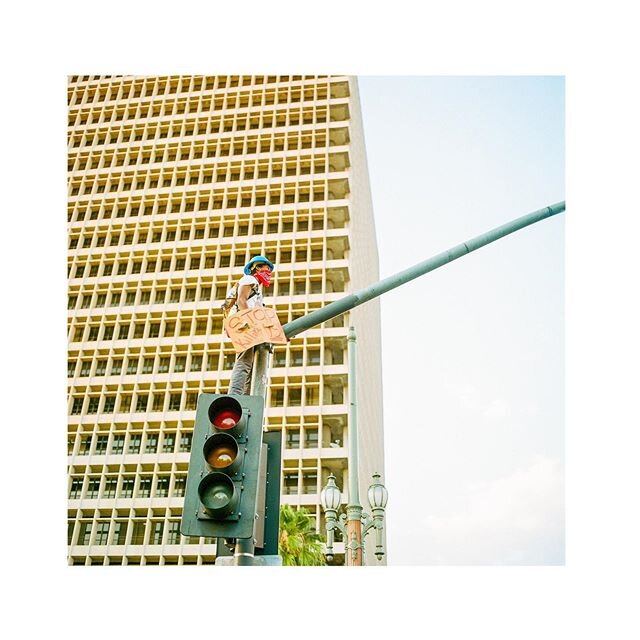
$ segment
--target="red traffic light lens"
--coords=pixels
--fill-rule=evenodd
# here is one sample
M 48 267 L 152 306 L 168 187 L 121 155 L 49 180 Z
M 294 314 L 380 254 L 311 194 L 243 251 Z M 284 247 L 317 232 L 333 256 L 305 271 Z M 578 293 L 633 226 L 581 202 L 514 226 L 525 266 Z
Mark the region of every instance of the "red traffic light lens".
M 234 433 L 239 433 L 243 430 L 242 426 L 244 423 L 242 412 L 242 408 L 237 400 L 229 396 L 221 396 L 213 401 L 209 407 L 209 419 L 214 427 L 223 431 L 231 431 Z
M 223 429 L 230 429 L 237 425 L 241 418 L 241 413 L 233 408 L 226 408 L 215 413 L 212 418 L 212 424 L 218 428 Z
M 240 436 L 246 429 L 247 420 L 243 408 L 236 398 L 228 395 L 217 397 L 210 405 L 208 409 L 208 417 L 214 430 L 226 432 L 235 436 Z

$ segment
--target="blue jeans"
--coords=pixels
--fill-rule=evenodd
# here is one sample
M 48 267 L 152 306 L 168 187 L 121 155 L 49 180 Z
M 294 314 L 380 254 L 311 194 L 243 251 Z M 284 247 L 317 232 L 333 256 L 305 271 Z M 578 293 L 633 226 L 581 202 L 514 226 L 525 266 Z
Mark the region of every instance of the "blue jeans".
M 232 372 L 228 393 L 238 395 L 250 395 L 253 362 L 254 356 L 254 347 L 251 347 L 245 351 L 238 354 L 236 358 Z

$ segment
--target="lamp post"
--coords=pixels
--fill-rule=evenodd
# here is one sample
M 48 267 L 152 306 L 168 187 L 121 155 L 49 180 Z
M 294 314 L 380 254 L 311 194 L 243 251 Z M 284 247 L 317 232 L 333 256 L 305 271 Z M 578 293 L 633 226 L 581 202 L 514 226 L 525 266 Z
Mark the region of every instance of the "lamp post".
M 388 493 L 383 484 L 379 482 L 380 476 L 377 472 L 373 475 L 374 483 L 369 487 L 368 498 L 372 511 L 373 517 L 363 513 L 359 500 L 358 485 L 358 442 L 356 392 L 356 339 L 354 327 L 350 327 L 348 335 L 348 355 L 350 372 L 349 379 L 349 400 L 350 404 L 349 421 L 349 457 L 348 461 L 349 477 L 349 501 L 346 514 L 337 515 L 341 500 L 341 492 L 335 482 L 335 477 L 332 473 L 321 493 L 321 502 L 325 511 L 327 535 L 326 555 L 329 560 L 333 559 L 333 546 L 335 529 L 341 531 L 346 541 L 345 545 L 347 564 L 351 566 L 363 566 L 364 538 L 373 527 L 376 531 L 376 556 L 380 561 L 385 553 L 383 540 L 384 516 Z

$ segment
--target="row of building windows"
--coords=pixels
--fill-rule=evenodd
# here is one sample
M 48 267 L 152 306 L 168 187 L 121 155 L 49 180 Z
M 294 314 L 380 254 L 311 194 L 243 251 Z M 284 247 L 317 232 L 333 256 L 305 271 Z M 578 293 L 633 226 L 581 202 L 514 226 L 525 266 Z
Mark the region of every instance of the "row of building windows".
M 175 287 L 168 290 L 163 286 L 152 291 L 149 287 L 139 291 L 130 290 L 122 291 L 121 289 L 109 292 L 89 290 L 82 294 L 69 294 L 68 299 L 68 310 L 126 306 L 158 304 L 182 302 L 206 301 L 211 300 L 212 290 L 210 286 L 201 286 L 197 298 L 196 295 L 197 287 Z M 224 294 L 216 289 L 216 299 L 224 299 Z M 98 276 L 94 271 L 95 265 L 91 265 L 90 277 Z M 100 275 L 105 276 L 110 275 L 110 271 L 106 268 Z M 219 292 L 221 297 L 217 296 Z
M 179 249 L 174 254 L 155 251 L 147 254 L 144 258 L 137 251 L 135 257 L 121 256 L 118 261 L 111 255 L 103 255 L 103 260 L 97 259 L 89 261 L 84 257 L 78 257 L 68 267 L 68 275 L 74 278 L 96 278 L 108 276 L 125 276 L 139 274 L 170 273 L 172 280 L 177 280 L 176 273 L 184 271 L 201 271 L 207 269 L 220 269 L 231 266 L 231 253 L 219 254 L 217 264 L 215 255 L 198 255 Z M 258 254 L 269 256 L 278 267 L 276 276 L 279 283 L 286 279 L 288 285 L 290 278 L 301 285 L 300 293 L 322 293 L 322 280 L 327 281 L 326 291 L 333 291 L 334 273 L 329 273 L 322 279 L 323 270 L 316 266 L 317 275 L 300 273 L 300 269 L 293 270 L 282 266 L 293 262 L 297 267 L 306 262 L 324 262 L 322 249 L 295 248 L 295 254 L 290 245 L 273 252 L 261 252 L 256 248 L 233 253 L 233 267 L 243 267 L 251 256 Z M 204 300 L 210 299 L 211 287 L 202 284 L 199 299 Z M 185 292 L 185 300 L 195 301 L 195 287 L 186 287 Z M 180 296 L 173 295 L 177 287 L 172 290 L 171 301 L 180 301 Z M 158 303 L 164 302 L 164 296 L 160 292 Z M 231 274 L 227 273 L 223 276 L 226 283 Z M 117 306 L 123 302 L 117 300 L 110 306 Z M 310 285 L 308 289 L 303 285 L 308 281 Z M 166 285 L 166 280 L 162 279 L 161 285 Z M 82 308 L 88 308 L 90 304 L 84 304 Z M 152 282 L 146 282 L 149 287 Z
M 239 236 L 270 234 L 282 234 L 322 230 L 329 227 L 321 209 L 317 214 L 310 216 L 308 211 L 303 211 L 297 216 L 288 211 L 281 219 L 276 215 L 265 223 L 264 216 L 259 214 L 239 216 L 233 220 L 205 219 L 201 221 L 189 218 L 189 226 L 179 224 L 178 220 L 160 220 L 154 225 L 137 221 L 133 224 L 111 224 L 107 227 L 84 226 L 82 231 L 70 231 L 69 249 L 114 246 L 125 244 L 140 244 L 183 242 L 208 238 L 227 238 L 234 239 Z M 87 219 L 97 220 L 100 212 L 98 208 L 90 209 L 78 209 L 77 214 L 81 214 Z M 123 207 L 117 211 L 117 217 L 123 218 L 128 214 L 134 216 L 138 214 Z M 336 228 L 337 216 L 331 219 L 332 228 Z M 315 238 L 303 238 L 307 240 L 313 242 Z M 344 222 L 343 216 L 339 222 Z M 199 247 L 189 247 L 197 250 Z M 82 243 L 78 242 L 82 236 Z
M 185 537 L 180 535 L 180 519 L 176 519 L 167 521 L 159 519 L 139 519 L 131 520 L 120 519 L 116 520 L 82 520 L 78 521 L 70 520 L 68 528 L 68 545 L 156 545 L 197 544 L 200 539 L 196 537 Z
M 74 392 L 70 395 L 69 410 L 70 415 L 112 414 L 116 413 L 123 414 L 133 412 L 141 413 L 152 412 L 192 411 L 196 410 L 198 391 L 168 391 L 157 389 L 152 393 L 144 389 L 134 391 L 124 391 L 120 393 L 94 392 L 77 396 Z M 268 407 L 287 407 L 333 405 L 342 405 L 345 401 L 346 392 L 343 385 L 333 380 L 325 382 L 322 386 L 317 381 L 314 385 L 308 378 L 305 384 L 270 385 Z
M 70 415 L 84 415 L 138 413 L 195 410 L 199 393 L 197 389 L 178 390 L 173 388 L 169 389 L 156 383 L 151 390 L 148 382 L 139 386 L 128 385 L 121 388 L 118 393 L 109 393 L 114 390 L 113 385 L 101 390 L 93 388 L 88 394 L 84 388 L 72 388 L 69 395 Z M 323 376 L 321 382 L 319 376 L 305 376 L 303 380 L 298 376 L 274 379 L 267 400 L 267 407 L 282 407 L 343 405 L 346 397 L 346 377 L 337 374 Z M 225 378 L 220 378 L 219 383 L 224 386 Z M 207 387 L 213 385 L 215 381 L 207 381 Z
M 70 422 L 70 427 L 78 430 L 69 432 L 68 447 L 68 455 L 93 455 L 155 453 L 188 453 L 191 447 L 193 423 L 176 421 L 146 421 L 143 416 L 139 422 L 101 422 L 89 423 L 84 421 L 77 424 Z M 300 433 L 304 432 L 303 440 L 306 448 L 314 446 L 321 440 L 323 448 L 336 444 L 341 447 L 347 423 L 347 414 L 298 415 L 266 415 L 266 422 L 268 430 L 279 430 L 283 431 L 287 448 L 300 448 Z
M 347 165 L 346 154 L 329 154 L 325 151 L 311 155 L 298 155 L 288 158 L 256 158 L 233 161 L 224 161 L 193 164 L 183 167 L 165 166 L 163 149 L 154 149 L 154 162 L 157 166 L 117 173 L 111 171 L 110 164 L 113 158 L 104 154 L 83 154 L 71 160 L 67 170 L 77 172 L 87 169 L 97 169 L 96 173 L 89 173 L 75 177 L 70 182 L 71 189 L 79 187 L 82 178 L 95 178 L 107 173 L 115 177 L 121 177 L 129 189 L 169 187 L 216 181 L 234 181 L 303 175 L 322 174 L 326 172 L 328 166 L 329 172 L 342 171 Z M 215 157 L 215 145 L 208 151 L 205 145 L 194 145 L 192 150 L 181 148 L 181 159 L 193 160 L 205 157 Z M 98 171 L 104 167 L 107 171 Z
M 170 553 L 143 555 L 137 554 L 139 547 L 135 546 L 130 548 L 133 552 L 126 555 L 114 554 L 105 555 L 97 554 L 86 556 L 72 554 L 68 556 L 68 565 L 73 566 L 182 566 L 210 566 L 214 561 L 215 557 L 214 553 L 215 543 L 210 543 L 206 547 L 198 546 L 193 547 L 193 555 L 188 554 L 192 547 L 181 547 L 181 556 Z M 336 563 L 341 556 L 336 553 Z M 174 546 L 168 546 L 167 550 L 172 550 Z M 94 547 L 94 549 L 102 549 L 106 547 Z M 197 540 L 190 544 L 198 544 Z M 149 547 L 155 551 L 156 547 Z
M 122 290 L 122 285 L 109 293 L 100 285 L 96 292 L 92 289 L 80 295 L 72 293 L 68 296 L 68 310 L 78 309 L 99 309 L 97 308 L 155 305 L 211 300 L 211 287 L 202 286 L 196 298 L 197 287 L 188 287 L 174 286 L 167 290 L 165 282 L 151 286 L 155 283 L 144 282 L 139 290 Z M 331 293 L 344 291 L 344 282 L 328 278 L 324 283 L 319 277 L 296 277 L 293 281 L 281 279 L 274 283 L 269 297 Z M 223 301 L 231 286 L 231 282 L 226 280 L 226 284 L 216 287 L 213 300 Z M 148 334 L 152 337 L 160 335 L 159 331 L 154 334 L 152 328 Z M 76 268 L 76 278 L 81 277 L 82 272 Z M 89 271 L 88 277 L 97 277 L 98 274 Z M 108 269 L 102 272 L 102 276 L 111 275 Z
M 148 519 L 137 518 L 130 520 L 121 518 L 113 520 L 105 519 L 92 520 L 86 519 L 78 520 L 70 519 L 68 525 L 68 544 L 84 546 L 94 545 L 99 546 L 113 545 L 117 546 L 132 545 L 192 545 L 200 543 L 200 538 L 191 536 L 181 536 L 180 531 L 180 519 L 174 519 L 166 520 L 152 517 Z M 145 564 L 159 564 L 159 558 L 145 558 Z M 110 558 L 109 564 L 122 564 L 122 557 Z M 178 559 L 174 557 L 165 559 L 164 564 L 176 564 Z M 141 564 L 141 558 L 137 557 L 129 560 L 127 564 Z M 342 542 L 342 536 L 337 530 L 334 538 L 336 542 Z M 195 563 L 195 559 L 184 559 L 186 563 Z M 311 519 L 315 529 L 315 518 Z
M 70 251 L 81 249 L 71 254 L 69 264 L 98 266 L 101 260 L 110 265 L 119 258 L 120 262 L 116 271 L 121 275 L 132 273 L 176 271 L 243 266 L 240 259 L 259 251 L 268 256 L 277 264 L 292 265 L 276 270 L 288 272 L 294 267 L 299 271 L 304 267 L 301 263 L 344 259 L 347 255 L 348 240 L 343 234 L 325 238 L 318 234 L 314 237 L 292 238 L 283 237 L 294 224 L 294 220 L 285 220 L 280 223 L 276 221 L 265 226 L 260 222 L 243 222 L 236 227 L 228 225 L 218 229 L 212 225 L 208 230 L 210 237 L 231 238 L 213 245 L 209 243 L 195 243 L 188 246 L 164 244 L 160 247 L 148 246 L 157 243 L 184 242 L 192 239 L 196 241 L 204 238 L 205 227 L 197 227 L 192 231 L 182 227 L 177 232 L 177 225 L 168 225 L 163 232 L 162 226 L 142 227 L 135 231 L 131 228 L 123 230 L 117 229 L 109 236 L 101 229 L 86 229 L 83 235 L 71 232 L 69 243 Z M 259 235 L 266 231 L 269 236 L 283 234 L 278 237 L 262 237 L 260 242 L 249 242 L 235 238 L 248 235 L 250 227 L 253 235 Z M 115 246 L 121 244 L 136 245 L 127 250 L 109 249 L 98 252 L 81 250 Z M 323 228 L 322 220 L 313 218 L 310 226 L 318 230 Z M 310 224 L 306 219 L 295 226 L 297 231 Z M 131 269 L 124 269 L 119 265 L 131 263 Z M 233 236 L 229 235 L 233 230 L 239 232 Z M 113 275 L 112 269 L 106 275 Z M 99 275 L 95 271 L 92 276 Z
M 210 318 L 203 316 L 193 318 L 189 316 L 182 316 L 178 322 L 174 317 L 168 317 L 164 319 L 157 318 L 156 322 L 152 316 L 148 321 L 132 322 L 125 318 L 121 319 L 118 323 L 110 322 L 101 325 L 99 321 L 88 323 L 78 319 L 69 327 L 69 342 L 91 342 L 164 337 L 218 335 L 222 334 L 222 317 Z
M 172 357 L 171 353 L 165 354 L 162 351 L 145 356 L 130 352 L 127 357 L 107 357 L 69 358 L 67 376 L 80 378 L 98 376 L 115 375 L 130 375 L 154 373 L 193 372 L 200 372 L 205 364 L 207 372 L 220 369 L 219 353 L 208 354 L 196 353 L 176 352 Z M 336 365 L 345 363 L 343 340 L 336 340 L 328 343 L 326 350 L 313 346 L 305 350 L 297 348 L 275 350 L 270 365 L 275 368 L 289 367 L 309 367 L 325 365 Z M 224 369 L 232 368 L 235 354 L 229 350 L 223 354 Z
M 189 453 L 191 449 L 192 432 L 180 432 L 179 436 L 175 431 L 164 431 L 161 436 L 160 431 L 144 431 L 144 438 L 142 432 L 132 431 L 128 433 L 118 433 L 106 434 L 80 433 L 69 436 L 68 447 L 68 455 L 91 455 L 155 453 Z M 87 424 L 82 426 L 87 429 Z
M 225 97 L 202 96 L 190 100 L 186 98 L 175 100 L 153 100 L 126 106 L 111 106 L 83 109 L 78 113 L 70 113 L 68 121 L 69 130 L 79 135 L 83 133 L 90 134 L 118 130 L 129 132 L 138 132 L 142 120 L 148 127 L 145 137 L 125 138 L 124 142 L 179 136 L 183 131 L 187 135 L 196 135 L 206 133 L 206 124 L 222 120 L 227 122 L 244 117 L 244 124 L 236 128 L 242 130 L 259 128 L 262 114 L 271 123 L 274 115 L 282 116 L 286 114 L 285 119 L 278 119 L 276 126 L 325 123 L 332 107 L 325 101 L 284 102 L 274 105 L 274 110 L 268 111 L 245 106 L 217 117 L 213 115 L 217 110 L 216 103 L 224 102 Z M 185 114 L 193 114 L 193 117 L 179 117 Z
M 300 103 L 295 105 L 276 106 L 270 110 L 240 110 L 218 115 L 202 110 L 197 115 L 180 117 L 180 114 L 168 114 L 163 118 L 146 119 L 142 117 L 126 124 L 121 120 L 104 121 L 98 124 L 68 128 L 68 139 L 78 141 L 83 138 L 85 145 L 93 145 L 123 144 L 172 138 L 179 138 L 221 134 L 238 131 L 242 132 L 256 129 L 288 127 L 302 125 L 318 125 L 345 120 L 349 113 L 347 104 Z M 78 147 L 78 143 L 69 146 Z
M 70 480 L 69 499 L 97 499 L 171 497 L 184 497 L 186 484 L 186 473 L 180 476 L 145 474 L 105 475 L 99 476 L 75 477 L 71 475 Z
M 184 214 L 197 208 L 201 214 L 202 220 L 195 219 L 195 227 L 200 226 L 210 217 L 214 216 L 213 210 L 236 209 L 242 204 L 245 192 L 255 206 L 261 206 L 266 203 L 266 196 L 255 193 L 249 187 L 249 191 L 242 191 L 238 196 L 238 190 L 226 192 L 224 197 L 218 194 L 215 199 L 211 200 L 212 192 L 198 192 L 191 195 L 191 200 L 185 198 L 169 202 L 167 194 L 146 198 L 132 198 L 126 202 L 119 200 L 110 202 L 93 200 L 82 203 L 78 202 L 68 210 L 68 218 L 70 222 L 80 222 L 88 216 L 93 219 L 132 218 L 139 215 L 162 217 L 174 214 Z M 334 185 L 336 190 L 330 190 L 327 198 L 316 200 L 321 203 L 328 200 L 326 207 L 343 210 L 341 207 L 331 207 L 336 200 L 344 200 L 347 196 L 347 182 Z M 335 218 L 330 217 L 320 225 L 317 221 L 316 228 L 311 230 L 342 228 L 346 220 L 342 215 Z M 280 192 L 270 194 L 271 204 L 282 204 L 286 199 L 296 204 L 296 194 L 293 190 L 290 195 L 282 199 Z M 264 217 L 264 211 L 233 211 L 234 217 L 243 218 Z M 279 216 L 280 211 L 269 211 L 268 215 L 274 225 Z M 180 215 L 176 215 L 174 219 L 167 222 L 167 226 L 179 226 Z M 121 238 L 118 232 L 118 242 L 111 240 L 110 244 L 129 243 L 126 236 Z M 220 237 L 220 232 L 224 233 L 223 228 L 215 232 L 208 232 L 209 237 Z M 208 227 L 216 227 L 215 222 Z M 188 217 L 193 224 L 194 218 Z M 144 232 L 150 230 L 143 227 Z M 244 208 L 251 206 L 244 204 Z M 264 196 L 265 202 L 261 203 Z M 138 222 L 132 220 L 126 222 Z
M 346 145 L 349 140 L 348 128 L 337 126 L 331 128 L 312 131 L 288 131 L 284 132 L 272 130 L 248 134 L 241 132 L 235 132 L 230 136 L 211 137 L 204 140 L 197 139 L 166 141 L 154 140 L 126 146 L 120 149 L 101 146 L 98 148 L 68 149 L 68 168 L 72 166 L 75 170 L 86 169 L 106 169 L 125 166 L 174 163 L 191 161 L 202 158 L 216 159 L 257 154 L 272 154 L 271 158 L 274 163 L 282 163 L 285 157 L 285 152 L 297 152 L 307 149 L 312 149 L 315 157 L 326 156 L 330 147 Z
M 69 105 L 77 104 L 81 99 L 96 103 L 113 100 L 129 100 L 146 96 L 156 96 L 170 94 L 225 90 L 229 95 L 238 95 L 238 91 L 228 91 L 236 87 L 252 87 L 282 83 L 304 83 L 305 90 L 315 86 L 324 87 L 329 80 L 329 76 L 291 76 L 287 75 L 255 76 L 168 76 L 135 78 L 123 76 L 87 76 L 71 75 L 69 79 Z M 91 85 L 85 87 L 77 84 L 94 80 Z M 345 84 L 345 81 L 334 80 L 335 83 Z
M 222 336 L 222 317 L 217 310 L 211 312 L 214 316 L 199 315 L 195 317 L 183 315 L 178 319 L 170 314 L 165 317 L 151 315 L 145 320 L 132 321 L 124 317 L 117 322 L 108 317 L 103 316 L 94 320 L 77 316 L 72 319 L 68 327 L 69 342 L 97 342 L 151 338 L 213 336 L 218 337 Z M 288 310 L 275 309 L 279 320 L 282 326 L 318 308 L 318 304 L 307 302 L 302 305 L 293 304 Z M 329 328 L 344 327 L 345 319 L 342 315 L 323 323 L 323 326 Z
M 207 355 L 206 360 L 203 354 L 182 355 L 178 353 L 172 358 L 171 354 L 164 355 L 161 353 L 147 357 L 141 357 L 136 354 L 130 355 L 125 359 L 121 357 L 88 359 L 82 359 L 78 362 L 74 359 L 68 360 L 68 376 L 77 378 L 110 376 L 191 372 L 199 372 L 203 370 L 203 364 L 206 364 L 205 371 L 231 370 L 236 355 L 230 351 L 224 354 L 221 363 L 218 353 Z M 307 350 L 307 359 L 303 359 L 303 350 L 292 350 L 287 357 L 287 350 L 280 349 L 272 360 L 272 367 L 279 368 L 288 366 L 295 367 L 301 366 L 310 367 L 323 365 L 320 348 Z M 336 349 L 325 354 L 324 364 L 335 365 L 344 363 L 342 350 Z
M 137 392 L 134 400 L 134 394 L 110 394 L 102 396 L 98 395 L 81 396 L 71 397 L 70 415 L 91 414 L 109 414 L 116 413 L 116 402 L 118 406 L 118 413 L 157 411 L 168 411 L 195 410 L 198 396 L 197 392 L 184 393 L 180 392 L 169 393 L 157 392 L 153 394 Z
M 91 105 L 69 110 L 68 123 L 69 128 L 98 128 L 90 125 L 112 125 L 125 121 L 148 120 L 160 121 L 164 119 L 175 120 L 183 114 L 197 114 L 201 117 L 222 109 L 248 110 L 266 105 L 288 105 L 296 110 L 305 112 L 318 107 L 317 102 L 322 100 L 326 109 L 327 92 L 326 88 L 320 88 L 317 92 L 311 87 L 306 90 L 307 95 L 291 94 L 291 101 L 272 93 L 268 94 L 263 105 L 258 104 L 263 98 L 257 92 L 240 97 L 228 94 L 215 96 L 203 95 L 190 98 L 186 97 L 168 99 L 164 98 L 133 102 L 126 105 L 106 105 L 102 107 Z
M 186 474 L 173 476 L 169 474 L 142 474 L 135 474 L 90 476 L 70 476 L 69 500 L 106 499 L 112 499 L 185 497 Z M 316 469 L 302 471 L 285 471 L 283 477 L 283 495 L 300 494 L 315 494 L 319 492 L 318 479 L 319 475 Z
M 188 360 L 186 355 L 176 354 L 172 359 L 171 354 L 165 356 L 161 353 L 141 358 L 136 354 L 130 355 L 126 358 L 113 358 L 81 359 L 79 363 L 74 359 L 68 360 L 68 377 L 97 377 L 109 375 L 131 375 L 155 373 L 194 372 L 201 372 L 204 363 L 207 365 L 205 371 L 218 370 L 219 358 L 217 353 L 206 357 L 206 362 L 203 354 L 192 354 Z M 230 351 L 224 358 L 226 369 L 233 361 L 235 356 Z
M 74 278 L 157 273 L 169 273 L 173 275 L 178 272 L 230 267 L 243 267 L 251 256 L 258 251 L 258 247 L 246 248 L 237 246 L 234 251 L 201 254 L 199 249 L 190 252 L 182 248 L 165 251 L 160 250 L 149 251 L 144 258 L 138 250 L 133 256 L 121 255 L 119 260 L 113 255 L 103 254 L 102 270 L 100 267 L 100 256 L 92 260 L 87 256 L 76 256 L 68 266 L 68 275 Z M 293 264 L 297 267 L 306 262 L 323 262 L 324 249 L 299 246 L 292 250 L 293 245 L 289 243 L 272 252 L 264 252 L 278 265 Z M 293 272 L 288 268 L 287 278 L 294 273 L 298 281 L 306 281 L 305 275 L 301 277 L 297 270 Z M 322 271 L 316 266 L 319 275 L 311 281 L 322 283 L 321 275 Z M 332 274 L 327 274 L 326 281 L 332 283 Z M 322 289 L 321 283 L 319 288 L 310 292 L 320 293 Z M 281 269 L 279 267 L 277 275 L 279 278 Z M 95 252 L 90 257 L 95 258 Z M 207 251 L 203 246 L 202 251 Z
M 263 108 L 267 106 L 320 101 L 346 97 L 349 92 L 347 82 L 321 84 L 265 89 L 253 88 L 249 91 L 217 93 L 212 95 L 203 84 L 199 89 L 191 89 L 192 92 L 204 92 L 197 95 L 174 97 L 168 97 L 162 92 L 156 92 L 150 87 L 147 93 L 142 86 L 134 90 L 134 95 L 127 95 L 130 101 L 125 104 L 107 104 L 99 106 L 103 102 L 119 100 L 118 94 L 124 93 L 122 87 L 112 87 L 112 95 L 97 92 L 86 96 L 84 91 L 69 92 L 70 103 L 68 122 L 69 126 L 80 126 L 97 123 L 116 122 L 132 119 L 167 117 L 188 113 L 192 113 L 253 108 Z M 105 95 L 104 99 L 97 100 L 101 95 Z M 79 103 L 85 99 L 84 105 Z
M 108 455 L 151 454 L 161 453 L 168 454 L 191 452 L 192 432 L 168 430 L 159 431 L 147 430 L 143 432 L 133 431 L 126 433 L 121 432 L 107 433 L 100 432 L 94 433 L 81 432 L 70 435 L 68 441 L 68 456 Z M 285 430 L 285 448 L 290 449 L 317 449 L 320 445 L 320 430 L 317 424 L 317 418 L 311 416 L 307 418 L 298 417 L 299 420 L 305 420 L 304 424 L 287 425 Z M 333 416 L 323 427 L 322 447 L 342 446 L 344 423 L 340 418 Z M 83 425 L 84 430 L 91 425 Z
M 68 297 L 68 310 L 97 309 L 113 307 L 156 305 L 216 300 L 222 303 L 231 286 L 231 280 L 227 284 L 216 287 L 215 296 L 211 297 L 211 287 L 202 286 L 196 298 L 197 287 L 173 287 L 167 290 L 164 284 L 141 283 L 141 288 L 135 291 L 130 289 L 123 291 L 121 287 L 109 293 L 100 286 L 95 290 L 87 285 L 83 286 L 84 293 L 80 294 L 71 293 Z M 295 278 L 293 282 L 280 280 L 274 284 L 269 297 L 330 293 L 344 290 L 344 284 L 334 285 L 332 280 L 328 280 L 324 289 L 319 279 Z M 153 337 L 175 335 L 175 326 L 165 326 L 161 333 L 154 324 L 150 327 L 148 335 L 141 327 L 144 323 L 137 325 L 134 337 Z M 211 332 L 217 332 L 221 327 L 220 318 L 213 318 Z M 188 318 L 182 321 L 180 335 L 189 335 L 183 331 L 190 322 Z M 197 334 L 207 333 L 204 326 L 194 328 Z M 118 339 L 126 339 L 130 334 L 124 329 Z M 113 332 L 103 339 L 113 339 Z M 206 318 L 202 321 L 206 324 Z
M 175 316 L 170 315 L 165 318 L 151 316 L 146 320 L 132 322 L 126 318 L 121 318 L 118 323 L 102 317 L 93 321 L 76 317 L 69 325 L 69 342 L 95 342 L 127 340 L 134 339 L 200 336 L 221 336 L 223 327 L 221 314 L 215 317 L 199 316 L 193 317 L 184 315 L 178 321 Z M 290 318 L 278 312 L 278 317 L 282 325 L 288 322 Z M 330 326 L 342 326 L 337 318 Z M 301 313 L 294 316 L 300 318 Z
M 347 196 L 346 183 L 333 181 L 327 184 L 321 180 L 313 183 L 295 182 L 265 185 L 256 185 L 245 187 L 241 190 L 233 189 L 224 192 L 198 192 L 199 201 L 197 204 L 199 212 L 224 208 L 230 209 L 257 206 L 267 206 L 284 203 L 291 204 L 310 202 L 318 203 L 327 200 L 343 199 Z M 196 210 L 196 192 L 189 194 L 185 191 L 181 193 L 174 191 L 171 197 L 166 193 L 157 193 L 155 199 L 147 193 L 147 201 L 131 199 L 132 207 L 129 216 L 190 212 Z M 94 190 L 96 195 L 102 193 L 106 190 L 121 193 L 128 190 L 117 183 L 118 178 L 96 179 L 87 190 Z M 191 184 L 201 184 L 199 181 Z M 137 214 L 131 212 L 137 209 Z
M 344 180 L 330 180 L 311 183 L 290 182 L 273 185 L 251 185 L 241 188 L 230 188 L 224 191 L 200 191 L 191 193 L 171 194 L 163 193 L 147 194 L 146 198 L 139 197 L 137 201 L 131 200 L 130 217 L 132 210 L 137 209 L 139 215 L 161 215 L 171 213 L 191 212 L 196 210 L 203 211 L 269 206 L 278 204 L 317 203 L 345 199 L 348 195 L 348 183 Z M 95 189 L 96 194 L 107 191 L 107 180 L 99 181 Z M 118 191 L 120 186 L 114 183 L 109 185 L 109 190 Z
M 242 163 L 210 165 L 193 165 L 183 169 L 170 168 L 124 173 L 109 172 L 103 175 L 99 173 L 81 175 L 69 180 L 70 196 L 92 194 L 94 184 L 102 185 L 108 179 L 109 191 L 125 191 L 167 188 L 188 185 L 198 185 L 216 182 L 234 182 L 254 179 L 259 180 L 305 175 L 321 178 L 322 174 L 343 171 L 345 167 L 344 161 L 329 166 L 327 173 L 325 159 L 317 160 L 314 164 L 298 161 L 294 158 L 286 162 L 275 162 L 271 159 L 248 161 Z M 101 192 L 96 188 L 96 193 Z
M 139 211 L 137 207 L 140 203 L 132 201 L 123 202 L 115 209 L 111 207 L 101 207 L 99 202 L 92 206 L 76 206 L 69 209 L 69 214 L 73 219 L 69 231 L 70 241 L 77 241 L 70 248 L 90 248 L 85 239 L 95 237 L 97 247 L 125 244 L 141 244 L 179 242 L 183 243 L 208 238 L 221 238 L 220 248 L 224 248 L 224 242 L 233 242 L 237 236 L 272 234 L 277 234 L 278 238 L 265 238 L 272 241 L 281 240 L 292 242 L 292 238 L 279 237 L 294 232 L 306 234 L 304 238 L 297 238 L 298 241 L 318 242 L 322 234 L 308 232 L 343 228 L 348 218 L 347 207 L 284 209 L 280 211 L 252 211 L 224 217 L 215 217 L 201 213 L 185 218 L 184 214 L 168 214 L 155 219 L 143 220 L 137 218 Z M 128 219 L 114 223 L 112 217 Z M 91 224 L 90 221 L 101 219 L 102 224 Z M 82 236 L 82 243 L 77 242 Z
M 102 128 L 86 129 L 71 129 L 68 135 L 68 147 L 75 148 L 114 145 L 122 146 L 137 142 L 153 142 L 161 140 L 174 141 L 201 136 L 212 136 L 238 132 L 243 133 L 251 130 L 268 129 L 282 129 L 296 126 L 317 129 L 319 125 L 324 124 L 326 128 L 337 122 L 348 120 L 349 114 L 347 104 L 342 105 L 301 107 L 297 110 L 283 109 L 250 113 L 235 113 L 224 116 L 203 116 L 171 120 L 165 123 L 152 121 L 145 121 L 135 124 L 120 126 L 106 124 Z

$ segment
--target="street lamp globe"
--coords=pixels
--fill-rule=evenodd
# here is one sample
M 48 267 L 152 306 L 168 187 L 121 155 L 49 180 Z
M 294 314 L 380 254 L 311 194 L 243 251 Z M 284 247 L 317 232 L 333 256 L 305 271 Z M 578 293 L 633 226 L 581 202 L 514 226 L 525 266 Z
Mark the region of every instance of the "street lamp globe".
M 384 509 L 387 503 L 388 497 L 388 492 L 386 488 L 379 480 L 380 478 L 380 474 L 374 472 L 373 477 L 374 483 L 369 486 L 368 493 L 368 497 L 369 503 L 372 509 Z
M 324 509 L 329 510 L 337 511 L 340 506 L 341 500 L 341 493 L 335 482 L 335 477 L 332 473 L 328 478 L 327 485 L 321 490 L 321 502 Z

